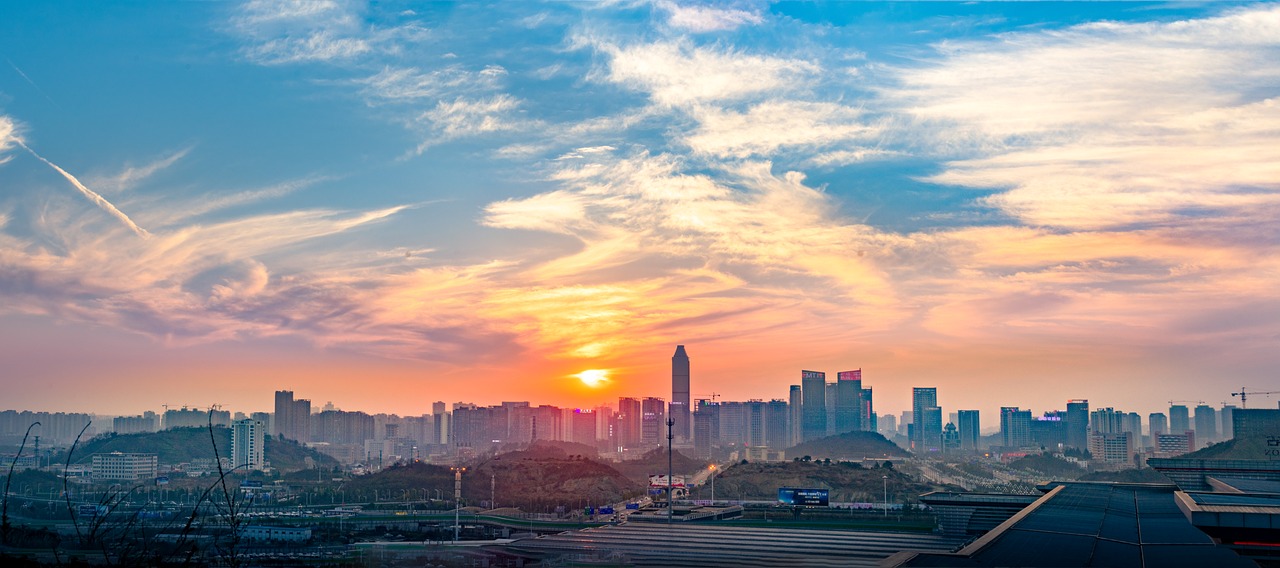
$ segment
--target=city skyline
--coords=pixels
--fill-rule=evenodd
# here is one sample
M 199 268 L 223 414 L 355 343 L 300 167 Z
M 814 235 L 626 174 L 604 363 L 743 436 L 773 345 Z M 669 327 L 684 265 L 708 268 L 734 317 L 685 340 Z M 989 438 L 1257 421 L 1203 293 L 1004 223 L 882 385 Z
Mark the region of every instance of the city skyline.
M 1167 399 L 1239 404 L 1232 391 L 1280 391 L 1272 339 L 1280 334 L 1280 218 L 1280 7 L 1273 3 L 1018 3 L 546 4 L 385 6 L 358 2 L 157 4 L 9 3 L 0 14 L 0 345 L 6 407 L 129 415 L 168 404 L 267 410 L 273 389 L 303 391 L 314 402 L 406 415 L 425 414 L 432 402 L 525 400 L 587 408 L 625 396 L 672 398 L 673 346 L 686 345 L 693 360 L 688 396 L 788 400 L 802 368 L 835 374 L 862 368 L 879 410 L 911 409 L 913 387 L 935 387 L 942 412 L 977 408 L 989 422 L 1001 406 L 1063 411 L 1071 398 L 1145 414 L 1167 411 Z M 1273 408 L 1277 399 L 1260 396 L 1250 407 Z

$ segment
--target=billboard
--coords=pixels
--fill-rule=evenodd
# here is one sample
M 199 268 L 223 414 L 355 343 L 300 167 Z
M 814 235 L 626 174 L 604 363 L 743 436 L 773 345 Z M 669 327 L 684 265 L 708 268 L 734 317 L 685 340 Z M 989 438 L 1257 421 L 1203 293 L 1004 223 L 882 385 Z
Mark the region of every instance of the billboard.
M 668 476 L 664 474 L 657 475 L 649 475 L 649 486 L 652 488 L 664 488 L 668 487 Z M 673 487 L 682 488 L 686 487 L 685 478 L 681 475 L 670 476 L 670 486 Z
M 781 505 L 788 506 L 796 506 L 825 507 L 829 506 L 829 490 L 825 489 L 795 488 L 779 488 L 778 493 L 778 500 Z

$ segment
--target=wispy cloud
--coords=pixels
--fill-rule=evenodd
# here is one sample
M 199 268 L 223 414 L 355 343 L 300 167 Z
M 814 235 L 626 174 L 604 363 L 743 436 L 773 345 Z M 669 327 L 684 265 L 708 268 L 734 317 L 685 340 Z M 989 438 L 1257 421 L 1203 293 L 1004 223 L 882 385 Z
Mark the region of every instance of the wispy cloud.
M 131 219 L 114 205 L 97 193 L 87 187 L 74 176 L 62 168 L 35 152 L 20 139 L 14 139 L 15 143 L 25 149 L 33 156 L 56 171 L 88 199 L 103 210 L 119 220 L 127 227 L 139 236 L 144 238 L 149 238 L 150 234 Z
M 194 148 L 188 146 L 146 164 L 136 166 L 131 164 L 126 166 L 118 173 L 102 176 L 96 176 L 91 179 L 90 184 L 107 192 L 120 192 L 132 189 L 157 173 L 170 167 L 187 156 Z
M 761 24 L 764 20 L 763 16 L 757 11 L 708 4 L 704 5 L 689 4 L 663 0 L 655 5 L 669 16 L 667 22 L 671 27 L 701 33 L 732 30 L 747 25 Z
M 1097 228 L 1188 219 L 1209 212 L 1239 214 L 1276 202 L 1280 165 L 1273 134 L 1280 127 L 1274 88 L 1280 78 L 1280 8 L 1263 5 L 1204 19 L 1161 23 L 1096 23 L 1054 31 L 1010 33 L 992 40 L 942 43 L 937 61 L 899 72 L 902 85 L 883 94 L 916 118 L 939 139 L 968 154 L 929 179 L 935 182 L 1000 190 L 985 201 L 1030 224 L 1075 228 Z

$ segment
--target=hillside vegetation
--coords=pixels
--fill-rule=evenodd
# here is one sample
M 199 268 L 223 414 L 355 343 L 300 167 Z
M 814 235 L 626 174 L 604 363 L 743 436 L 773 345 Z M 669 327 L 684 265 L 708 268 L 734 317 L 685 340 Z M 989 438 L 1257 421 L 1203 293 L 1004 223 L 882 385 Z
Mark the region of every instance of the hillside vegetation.
M 831 502 L 879 502 L 883 499 L 886 481 L 891 502 L 914 501 L 916 496 L 937 489 L 931 485 L 914 481 L 911 477 L 892 468 L 864 468 L 855 463 L 844 463 L 792 462 L 762 462 L 734 465 L 718 475 L 716 481 L 717 496 L 722 499 L 776 500 L 779 487 L 829 488 Z
M 839 460 L 860 460 L 868 458 L 892 458 L 909 457 L 909 453 L 886 439 L 880 434 L 873 432 L 849 432 L 805 442 L 787 449 L 785 455 L 790 458 L 809 456 L 816 460 L 824 459 Z
M 615 503 L 641 494 L 644 488 L 608 465 L 578 454 L 568 454 L 558 447 L 547 445 L 535 445 L 529 449 L 500 454 L 469 465 L 462 477 L 462 494 L 465 505 L 480 505 L 494 499 L 499 507 L 517 507 L 528 512 L 546 512 L 562 505 L 573 509 L 585 504 L 596 505 Z M 377 473 L 349 480 L 343 487 L 348 500 L 371 498 L 374 491 L 397 498 L 423 490 L 433 496 L 438 489 L 447 501 L 454 495 L 454 473 L 447 467 L 418 463 L 390 467 Z
M 170 429 L 154 433 L 120 434 L 102 435 L 80 443 L 76 448 L 72 463 L 90 463 L 93 454 L 117 452 L 128 453 L 155 453 L 161 464 L 188 463 L 196 459 L 211 459 L 215 456 L 213 443 L 216 439 L 218 453 L 223 457 L 229 457 L 231 446 L 231 432 L 228 428 L 214 426 L 212 440 L 208 429 L 199 427 Z M 282 472 L 289 472 L 318 466 L 327 469 L 338 465 L 336 460 L 292 441 L 283 441 L 267 436 L 264 446 L 265 459 L 275 468 Z M 55 463 L 66 462 L 65 453 L 55 458 Z
M 668 470 L 668 455 L 666 449 L 660 447 L 648 452 L 636 460 L 627 460 L 612 466 L 630 479 L 642 485 L 648 485 L 648 475 L 666 474 Z M 672 472 L 676 475 L 692 475 L 706 468 L 711 462 L 690 458 L 677 450 L 672 453 L 671 460 Z
M 1049 454 L 1031 454 L 1013 461 L 1008 464 L 1011 468 L 1038 473 L 1055 479 L 1074 480 L 1087 473 L 1084 469 L 1065 460 Z

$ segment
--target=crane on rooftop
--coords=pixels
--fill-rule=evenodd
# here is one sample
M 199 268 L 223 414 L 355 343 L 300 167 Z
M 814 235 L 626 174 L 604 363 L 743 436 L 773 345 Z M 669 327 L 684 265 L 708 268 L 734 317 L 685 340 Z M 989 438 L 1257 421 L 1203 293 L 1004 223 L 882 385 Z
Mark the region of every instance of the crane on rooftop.
M 1239 396 L 1242 408 L 1247 409 L 1247 398 L 1248 394 L 1261 395 L 1265 395 L 1280 394 L 1280 391 L 1246 392 L 1246 387 L 1241 387 L 1241 391 L 1231 393 L 1233 397 Z

